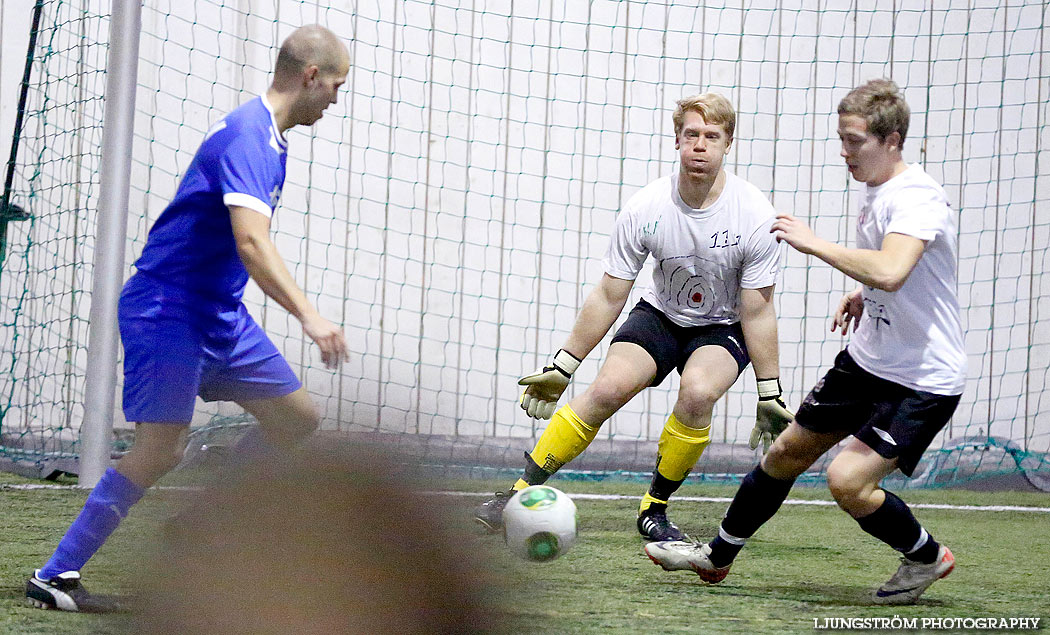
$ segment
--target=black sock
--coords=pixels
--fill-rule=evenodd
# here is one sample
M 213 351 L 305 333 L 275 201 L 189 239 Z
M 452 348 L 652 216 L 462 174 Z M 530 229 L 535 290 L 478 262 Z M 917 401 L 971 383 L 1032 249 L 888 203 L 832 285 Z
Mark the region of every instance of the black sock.
M 729 542 L 723 539 L 720 533 L 709 544 L 711 551 L 709 558 L 716 567 L 723 567 L 732 563 L 736 556 L 743 547 L 743 542 Z
M 654 470 L 654 474 L 648 492 L 651 497 L 660 500 L 668 500 L 680 487 L 684 483 L 684 479 L 676 481 L 673 481 L 663 476 L 657 471 Z M 653 503 L 650 508 L 657 504 Z
M 526 465 L 522 479 L 530 485 L 539 485 L 545 483 L 552 475 L 537 464 L 532 458 L 528 452 L 525 452 Z
M 936 560 L 940 545 L 920 525 L 905 502 L 891 492 L 884 490 L 886 501 L 874 512 L 856 520 L 863 530 L 900 552 L 904 553 L 910 560 L 929 564 Z
M 645 514 L 661 512 L 666 512 L 668 505 L 665 503 L 651 503 L 647 509 L 644 513 Z
M 729 565 L 743 546 L 745 540 L 750 537 L 777 512 L 793 486 L 794 480 L 783 480 L 774 478 L 763 471 L 760 464 L 745 476 L 721 524 L 719 534 L 710 544 L 712 551 L 710 557 L 713 564 L 720 567 Z

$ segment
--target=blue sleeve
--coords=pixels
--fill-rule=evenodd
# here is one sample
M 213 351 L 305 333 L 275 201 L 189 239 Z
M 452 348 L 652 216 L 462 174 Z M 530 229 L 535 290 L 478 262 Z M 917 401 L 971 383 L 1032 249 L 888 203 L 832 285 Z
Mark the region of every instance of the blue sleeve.
M 227 206 L 235 205 L 249 208 L 270 217 L 277 203 L 283 181 L 283 176 L 279 159 L 275 152 L 265 139 L 242 132 L 232 135 L 218 157 L 219 183 L 224 202 Z

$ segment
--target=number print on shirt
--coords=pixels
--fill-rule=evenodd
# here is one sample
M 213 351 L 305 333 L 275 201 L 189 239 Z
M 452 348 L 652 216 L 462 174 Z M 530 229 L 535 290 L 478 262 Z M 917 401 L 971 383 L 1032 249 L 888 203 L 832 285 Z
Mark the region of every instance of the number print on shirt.
M 721 231 L 711 235 L 712 242 L 709 247 L 712 248 L 727 248 L 739 245 L 740 241 L 740 235 L 736 234 L 731 236 L 728 230 Z
M 875 323 L 875 330 L 878 330 L 881 323 L 885 323 L 888 327 L 891 323 L 890 321 L 886 316 L 886 308 L 884 304 L 878 303 L 873 300 L 864 297 L 863 301 L 865 306 L 865 313 L 870 316 Z

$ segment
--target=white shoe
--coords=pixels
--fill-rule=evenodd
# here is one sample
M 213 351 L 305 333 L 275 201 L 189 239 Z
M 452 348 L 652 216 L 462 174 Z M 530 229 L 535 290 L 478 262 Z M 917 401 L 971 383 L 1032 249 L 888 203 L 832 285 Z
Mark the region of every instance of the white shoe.
M 955 559 L 951 551 L 942 544 L 939 549 L 937 558 L 934 562 L 929 564 L 912 561 L 905 557 L 901 558 L 902 563 L 895 574 L 873 594 L 873 601 L 877 604 L 910 604 L 915 602 L 929 586 L 939 579 L 945 577 L 951 573 L 955 564 Z
M 692 570 L 698 574 L 706 583 L 717 583 L 724 579 L 728 573 L 731 566 L 717 567 L 710 560 L 711 549 L 709 545 L 682 541 L 649 542 L 644 548 L 647 556 L 654 562 L 667 571 Z
M 26 595 L 28 603 L 36 608 L 53 609 L 72 612 L 107 613 L 120 612 L 127 610 L 122 604 L 110 597 L 90 594 L 81 584 L 79 571 L 68 571 L 46 580 L 38 577 L 39 569 L 27 580 Z

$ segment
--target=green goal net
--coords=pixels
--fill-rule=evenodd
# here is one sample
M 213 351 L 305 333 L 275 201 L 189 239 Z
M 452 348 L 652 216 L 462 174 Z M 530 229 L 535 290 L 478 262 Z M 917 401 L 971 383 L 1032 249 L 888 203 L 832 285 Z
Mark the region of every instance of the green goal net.
M 324 430 L 383 442 L 449 474 L 511 476 L 543 427 L 518 409 L 516 377 L 538 366 L 563 342 L 587 293 L 599 277 L 609 230 L 621 205 L 639 188 L 676 168 L 670 113 L 677 98 L 706 90 L 724 93 L 739 111 L 729 169 L 767 192 L 776 208 L 806 218 L 824 238 L 851 245 L 858 196 L 838 154 L 835 107 L 850 86 L 884 75 L 901 84 L 914 112 L 904 154 L 943 184 L 960 216 L 959 285 L 969 359 L 969 382 L 956 416 L 928 451 L 912 485 L 929 486 L 1004 477 L 1050 488 L 1050 277 L 1050 154 L 1050 64 L 1048 12 L 1043 2 L 901 1 L 874 10 L 827 0 L 805 7 L 785 3 L 507 0 L 195 2 L 157 1 L 143 7 L 127 257 L 128 270 L 210 124 L 266 88 L 278 44 L 296 25 L 324 23 L 348 42 L 353 66 L 339 101 L 315 127 L 290 131 L 288 177 L 274 225 L 276 244 L 320 312 L 344 326 L 353 356 L 338 372 L 326 371 L 295 321 L 250 285 L 245 302 L 298 372 L 324 414 Z M 27 211 L 30 219 L 7 223 L 6 255 L 0 275 L 0 458 L 38 464 L 75 458 L 86 372 L 85 364 L 108 22 L 106 2 L 50 0 L 42 5 L 11 187 L 4 196 Z M 828 332 L 829 314 L 850 282 L 826 265 L 789 250 L 777 288 L 782 376 L 789 403 L 797 405 L 848 340 Z M 595 444 L 569 467 L 576 476 L 650 472 L 661 427 L 674 404 L 678 385 L 676 376 L 642 393 L 604 425 Z M 715 409 L 714 443 L 694 472 L 694 478 L 726 478 L 749 469 L 758 456 L 745 446 L 756 408 L 754 379 L 749 370 Z M 200 435 L 240 426 L 236 406 L 200 403 L 194 423 Z M 608 337 L 579 369 L 568 396 L 593 380 L 608 345 Z M 25 62 L 10 51 L 5 37 L 3 64 Z M 127 430 L 118 408 L 115 427 Z

